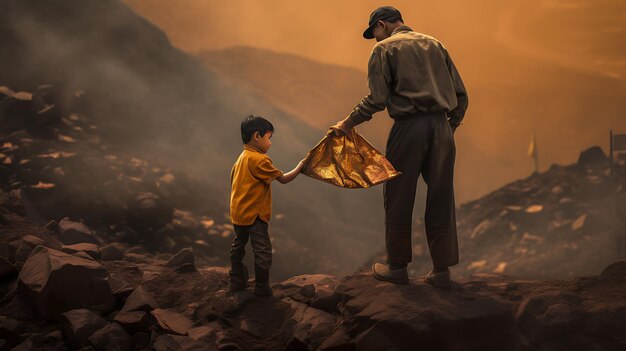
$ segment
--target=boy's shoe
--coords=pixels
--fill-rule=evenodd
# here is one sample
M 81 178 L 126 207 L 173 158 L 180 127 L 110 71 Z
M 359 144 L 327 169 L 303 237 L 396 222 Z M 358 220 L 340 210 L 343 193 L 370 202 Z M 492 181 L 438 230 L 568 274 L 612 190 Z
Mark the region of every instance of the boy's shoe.
M 407 267 L 396 269 L 392 269 L 387 265 L 376 263 L 372 267 L 372 271 L 375 278 L 379 280 L 384 281 L 391 282 L 397 284 L 408 284 L 409 282 Z
M 242 263 L 240 264 L 233 264 L 229 273 L 230 282 L 229 283 L 229 291 L 234 292 L 243 290 L 247 289 L 248 285 L 249 274 L 246 266 Z
M 453 284 L 450 278 L 450 274 L 449 270 L 438 272 L 433 270 L 426 274 L 423 278 L 425 282 L 442 289 L 451 289 Z
M 274 295 L 272 289 L 268 281 L 268 283 L 255 284 L 253 294 L 258 297 L 266 297 Z
M 255 285 L 253 295 L 260 297 L 272 296 L 272 290 L 269 281 L 269 269 L 264 269 L 256 265 L 255 266 Z

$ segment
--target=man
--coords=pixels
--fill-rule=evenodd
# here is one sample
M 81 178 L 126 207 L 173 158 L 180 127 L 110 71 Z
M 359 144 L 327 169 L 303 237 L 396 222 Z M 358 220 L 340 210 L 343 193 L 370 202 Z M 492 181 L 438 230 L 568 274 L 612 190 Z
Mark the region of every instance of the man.
M 368 27 L 362 35 L 367 39 L 376 38 L 377 43 L 374 47 L 368 65 L 368 82 L 370 93 L 355 107 L 348 117 L 331 127 L 337 135 L 349 132 L 354 126 L 371 119 L 373 114 L 386 108 L 394 123 L 389 134 L 386 149 L 386 156 L 395 168 L 403 174 L 385 183 L 383 187 L 385 215 L 387 264 L 375 263 L 371 270 L 377 279 L 402 284 L 408 284 L 407 264 L 412 261 L 411 229 L 413 208 L 418 178 L 421 173 L 428 186 L 425 217 L 427 239 L 434 268 L 424 277 L 425 281 L 441 288 L 449 288 L 451 283 L 449 267 L 458 263 L 458 252 L 453 185 L 453 175 L 455 156 L 455 146 L 453 134 L 463 119 L 468 105 L 468 97 L 462 80 L 445 47 L 435 38 L 414 31 L 404 24 L 400 12 L 393 7 L 385 6 L 377 9 L 371 14 Z

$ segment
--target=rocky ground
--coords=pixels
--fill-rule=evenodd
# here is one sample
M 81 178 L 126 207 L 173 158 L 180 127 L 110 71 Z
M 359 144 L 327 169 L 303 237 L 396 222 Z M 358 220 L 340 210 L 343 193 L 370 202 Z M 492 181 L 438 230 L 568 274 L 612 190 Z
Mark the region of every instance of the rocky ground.
M 19 199 L 3 193 L 0 271 L 0 350 L 142 350 L 414 350 L 418 348 L 456 350 L 617 350 L 626 347 L 625 319 L 626 313 L 626 261 L 619 261 L 606 268 L 600 275 L 564 281 L 523 280 L 497 274 L 477 274 L 450 290 L 442 290 L 413 279 L 409 285 L 401 286 L 376 281 L 367 270 L 342 278 L 326 275 L 302 275 L 273 285 L 274 297 L 259 298 L 246 291 L 232 294 L 227 291 L 227 269 L 198 263 L 192 249 L 184 249 L 175 255 L 148 254 L 95 240 L 94 231 L 82 224 L 66 220 L 51 228 L 37 226 L 21 215 L 25 210 Z
M 31 93 L 0 88 L 0 350 L 411 350 L 420 349 L 473 350 L 614 350 L 626 348 L 626 300 L 626 261 L 617 261 L 590 277 L 565 280 L 530 280 L 503 275 L 510 270 L 475 274 L 460 280 L 453 290 L 443 290 L 427 285 L 414 276 L 410 285 L 400 286 L 376 281 L 366 269 L 343 278 L 321 274 L 296 276 L 273 285 L 274 297 L 256 298 L 250 290 L 233 294 L 227 292 L 228 276 L 224 263 L 233 230 L 214 209 L 222 206 L 208 203 L 201 184 L 162 165 L 126 155 L 98 138 L 97 125 L 78 112 L 65 113 L 55 99 L 53 87 L 43 86 Z M 570 198 L 573 209 L 551 233 L 556 238 L 544 241 L 559 249 L 559 241 L 590 246 L 595 226 L 597 213 L 593 205 L 578 205 L 578 193 L 594 193 L 600 202 L 610 194 L 596 184 L 606 184 L 605 173 L 595 171 L 598 157 L 589 152 L 580 163 L 585 165 L 581 184 L 556 183 L 546 195 L 543 188 L 528 189 L 540 177 L 562 178 L 572 170 L 558 168 L 512 185 L 486 199 L 465 205 L 461 228 L 474 219 L 470 209 L 493 208 L 495 224 L 514 223 L 520 229 L 507 228 L 515 234 L 545 222 L 518 220 L 536 214 L 550 219 L 562 210 L 538 199 Z M 472 248 L 469 243 L 498 235 L 486 224 L 463 241 L 465 250 Z M 598 264 L 611 258 L 594 258 L 579 253 L 570 265 Z M 537 196 L 529 196 L 527 202 L 512 202 L 516 188 Z M 501 246 L 504 257 L 518 247 Z M 576 240 L 565 241 L 563 236 L 574 231 Z M 71 108 L 79 112 L 80 92 Z

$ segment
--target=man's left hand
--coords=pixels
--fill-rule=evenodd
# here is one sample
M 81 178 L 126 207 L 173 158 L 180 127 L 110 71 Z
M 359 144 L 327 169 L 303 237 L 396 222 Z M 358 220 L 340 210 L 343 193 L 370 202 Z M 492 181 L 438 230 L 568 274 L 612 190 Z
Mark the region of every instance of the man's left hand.
M 348 135 L 353 127 L 347 117 L 346 119 L 345 119 L 338 122 L 334 125 L 330 127 L 334 132 L 336 136 Z

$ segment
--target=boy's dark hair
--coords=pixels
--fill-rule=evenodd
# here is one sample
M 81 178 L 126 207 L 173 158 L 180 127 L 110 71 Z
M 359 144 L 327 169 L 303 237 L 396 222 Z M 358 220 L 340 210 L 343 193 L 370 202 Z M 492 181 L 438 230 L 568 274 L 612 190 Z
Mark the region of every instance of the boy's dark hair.
M 241 126 L 241 134 L 243 143 L 245 144 L 249 142 L 254 134 L 254 132 L 259 132 L 260 135 L 263 136 L 268 132 L 274 132 L 274 127 L 269 121 L 264 118 L 260 116 L 250 115 L 242 121 Z

